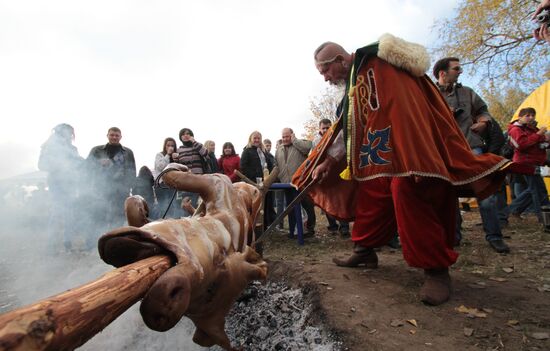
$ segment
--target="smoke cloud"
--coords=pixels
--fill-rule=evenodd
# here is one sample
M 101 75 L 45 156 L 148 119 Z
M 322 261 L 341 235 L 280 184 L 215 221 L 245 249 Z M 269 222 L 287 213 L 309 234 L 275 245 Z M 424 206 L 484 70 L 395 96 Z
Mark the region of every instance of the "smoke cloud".
M 105 232 L 123 224 L 123 199 L 118 210 L 106 202 L 113 199 L 108 194 L 120 194 L 121 188 L 118 184 L 106 182 L 99 184 L 91 177 L 90 163 L 78 155 L 78 150 L 71 148 L 72 143 L 60 144 L 50 138 L 54 157 L 40 167 L 46 170 L 0 181 L 0 273 L 0 313 L 4 313 L 92 281 L 114 268 L 100 260 L 97 250 L 97 239 Z M 190 340 L 195 327 L 184 317 L 178 325 L 168 332 L 160 333 L 148 329 L 143 322 L 139 313 L 139 304 L 136 304 L 105 329 L 80 348 L 84 350 L 202 350 Z M 107 198 L 98 196 L 107 194 Z M 135 179 L 135 174 L 128 181 Z

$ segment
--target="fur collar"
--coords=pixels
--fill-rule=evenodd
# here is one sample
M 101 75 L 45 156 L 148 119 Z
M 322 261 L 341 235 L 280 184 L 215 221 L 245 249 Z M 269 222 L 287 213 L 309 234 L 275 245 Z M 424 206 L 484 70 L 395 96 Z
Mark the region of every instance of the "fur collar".
M 382 35 L 379 39 L 378 57 L 397 67 L 401 68 L 418 77 L 423 76 L 430 66 L 430 58 L 426 49 L 421 45 L 405 41 L 390 34 L 387 33 Z

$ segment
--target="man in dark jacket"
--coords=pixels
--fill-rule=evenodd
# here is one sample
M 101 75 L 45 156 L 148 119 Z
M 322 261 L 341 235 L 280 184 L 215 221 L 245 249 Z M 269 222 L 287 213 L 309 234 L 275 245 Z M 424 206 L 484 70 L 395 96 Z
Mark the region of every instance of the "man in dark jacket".
M 100 224 L 104 224 L 108 227 L 114 227 L 123 225 L 124 221 L 124 201 L 128 197 L 135 180 L 136 174 L 136 169 L 134 155 L 131 149 L 123 146 L 119 143 L 122 137 L 120 128 L 110 127 L 107 133 L 108 143 L 104 145 L 100 145 L 92 148 L 87 158 L 93 192 L 95 198 L 97 219 Z
M 76 147 L 72 145 L 74 138 L 74 129 L 70 124 L 58 124 L 52 131 L 52 134 L 42 146 L 38 166 L 40 170 L 48 172 L 48 192 L 50 196 L 51 208 L 49 212 L 48 233 L 48 245 L 52 253 L 56 252 L 58 239 L 62 238 L 65 250 L 71 250 L 73 237 L 77 234 L 77 225 L 82 223 L 77 222 L 76 211 L 78 204 L 78 197 L 79 187 L 82 180 L 82 168 L 83 158 L 79 155 Z
M 502 156 L 511 160 L 511 156 L 506 154 L 507 147 L 509 144 L 507 141 L 507 137 L 496 120 L 492 119 L 486 130 L 481 135 L 481 136 L 485 144 L 484 152 L 490 153 Z M 499 191 L 495 193 L 497 214 L 501 228 L 508 225 L 509 210 L 507 202 L 506 183 L 503 183 Z
M 433 72 L 434 76 L 437 80 L 437 86 L 452 110 L 456 121 L 467 140 L 474 154 L 479 154 L 487 152 L 482 135 L 489 129 L 491 124 L 495 124 L 483 99 L 470 88 L 457 82 L 462 70 L 459 59 L 454 57 L 448 57 L 440 60 L 434 65 Z M 478 202 L 486 238 L 490 246 L 498 253 L 507 253 L 511 250 L 504 241 L 497 213 L 497 199 L 494 194 Z M 458 244 L 461 239 L 460 227 L 462 220 L 458 213 L 456 239 Z

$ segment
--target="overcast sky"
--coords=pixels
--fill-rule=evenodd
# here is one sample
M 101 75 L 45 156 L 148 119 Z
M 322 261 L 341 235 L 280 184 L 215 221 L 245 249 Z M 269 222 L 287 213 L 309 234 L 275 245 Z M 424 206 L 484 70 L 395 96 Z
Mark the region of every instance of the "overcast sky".
M 322 93 L 327 86 L 314 67 L 312 53 L 317 46 L 327 40 L 338 42 L 350 51 L 374 41 L 385 32 L 428 46 L 437 38 L 431 31 L 434 20 L 450 16 L 457 0 L 333 1 L 261 0 L 225 1 L 113 1 L 50 1 L 0 0 L 0 115 L 4 124 L 0 131 L 0 179 L 35 170 L 41 145 L 49 136 L 52 128 L 59 123 L 69 123 L 76 128 L 75 144 L 84 158 L 93 146 L 106 143 L 107 128 L 114 126 L 121 128 L 123 136 L 121 143 L 134 151 L 137 167 L 153 165 L 155 154 L 160 151 L 165 137 L 178 137 L 178 131 L 185 126 L 192 129 L 198 141 L 215 140 L 218 156 L 225 141 L 233 141 L 239 154 L 252 131 L 259 130 L 266 138 L 277 140 L 283 127 L 292 127 L 298 136 L 303 133 L 303 123 L 311 117 L 309 106 L 310 99 Z

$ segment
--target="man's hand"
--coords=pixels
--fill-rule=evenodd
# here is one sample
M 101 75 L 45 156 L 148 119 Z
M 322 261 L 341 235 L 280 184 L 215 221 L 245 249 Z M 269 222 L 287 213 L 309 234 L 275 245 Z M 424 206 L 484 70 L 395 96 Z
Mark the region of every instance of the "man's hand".
M 544 40 L 549 43 L 550 43 L 550 30 L 547 24 L 543 24 L 542 26 L 534 30 L 533 35 L 536 40 Z
M 479 121 L 481 122 L 474 123 L 470 128 L 472 131 L 478 134 L 480 134 L 484 132 L 487 127 L 488 122 L 484 121 Z
M 328 174 L 329 170 L 335 166 L 337 162 L 335 159 L 330 156 L 327 156 L 325 160 L 315 168 L 312 175 L 313 179 L 319 181 L 317 182 L 322 183 L 326 178 Z
M 550 0 L 542 0 L 536 9 L 532 17 L 532 19 L 535 19 L 538 14 L 545 8 L 550 7 Z
M 193 207 L 192 203 L 191 198 L 186 196 L 186 197 L 183 198 L 181 204 L 181 208 L 185 210 L 191 215 L 193 215 L 196 209 Z

